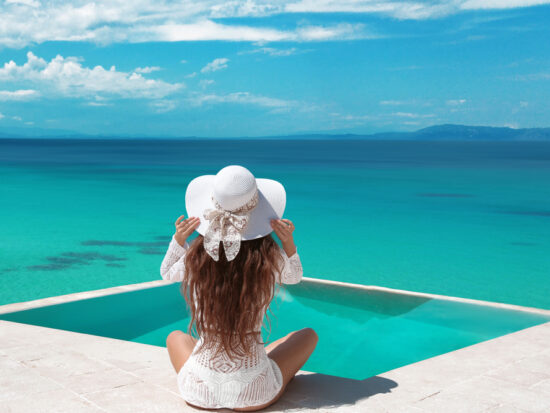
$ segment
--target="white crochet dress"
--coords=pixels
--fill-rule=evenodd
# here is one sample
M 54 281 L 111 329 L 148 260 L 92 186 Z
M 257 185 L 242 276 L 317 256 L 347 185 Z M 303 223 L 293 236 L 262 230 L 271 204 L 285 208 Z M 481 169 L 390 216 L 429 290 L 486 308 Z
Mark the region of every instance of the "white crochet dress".
M 196 406 L 207 408 L 238 408 L 262 405 L 272 400 L 282 388 L 282 374 L 276 362 L 268 357 L 264 346 L 260 343 L 254 345 L 252 353 L 232 361 L 225 352 L 214 357 L 210 350 L 199 348 L 203 338 L 199 338 L 198 342 L 189 358 L 178 373 L 177 381 L 181 395 L 188 402 Z M 186 242 L 183 248 L 173 237 L 169 245 L 168 250 L 162 262 L 160 272 L 163 279 L 178 282 L 183 281 L 185 254 L 189 246 Z M 303 274 L 301 261 L 297 252 L 290 257 L 281 249 L 281 255 L 284 262 L 283 271 L 276 276 L 277 283 L 295 284 L 300 282 Z M 257 327 L 256 331 L 261 332 L 261 322 Z

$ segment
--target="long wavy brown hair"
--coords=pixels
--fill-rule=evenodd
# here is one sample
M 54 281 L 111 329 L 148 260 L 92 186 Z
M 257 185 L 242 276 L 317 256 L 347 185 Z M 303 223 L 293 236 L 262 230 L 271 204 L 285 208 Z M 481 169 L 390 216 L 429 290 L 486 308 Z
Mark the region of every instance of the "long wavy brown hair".
M 194 326 L 204 345 L 219 351 L 224 350 L 230 358 L 247 355 L 255 341 L 262 338 L 253 332 L 262 321 L 275 292 L 276 274 L 282 270 L 281 250 L 271 235 L 252 240 L 242 241 L 239 252 L 233 260 L 228 262 L 221 244 L 219 261 L 213 260 L 204 248 L 202 235 L 198 235 L 191 244 L 185 258 L 185 273 L 181 288 L 191 312 L 191 319 L 188 330 L 191 335 Z

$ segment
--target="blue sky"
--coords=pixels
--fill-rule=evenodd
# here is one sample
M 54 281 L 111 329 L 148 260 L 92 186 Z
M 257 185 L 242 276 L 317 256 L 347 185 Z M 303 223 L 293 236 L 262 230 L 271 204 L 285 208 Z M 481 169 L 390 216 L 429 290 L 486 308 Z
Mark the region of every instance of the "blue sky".
M 370 133 L 382 131 L 413 130 L 440 123 L 520 127 L 550 127 L 550 0 L 434 0 L 425 2 L 403 1 L 244 1 L 240 2 L 200 1 L 63 1 L 8 0 L 0 3 L 0 129 L 15 127 L 64 129 L 91 134 L 124 134 L 150 136 L 258 136 L 303 133 Z

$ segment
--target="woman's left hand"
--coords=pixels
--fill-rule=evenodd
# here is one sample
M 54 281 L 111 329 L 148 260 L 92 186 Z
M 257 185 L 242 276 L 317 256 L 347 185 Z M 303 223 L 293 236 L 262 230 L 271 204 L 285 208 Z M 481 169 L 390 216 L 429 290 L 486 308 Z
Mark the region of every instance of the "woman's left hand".
M 293 223 L 288 219 L 280 219 L 276 220 L 271 220 L 271 225 L 273 229 L 281 241 L 284 249 L 286 253 L 289 257 L 293 255 L 296 251 L 296 247 L 294 243 L 293 234 L 295 227 Z

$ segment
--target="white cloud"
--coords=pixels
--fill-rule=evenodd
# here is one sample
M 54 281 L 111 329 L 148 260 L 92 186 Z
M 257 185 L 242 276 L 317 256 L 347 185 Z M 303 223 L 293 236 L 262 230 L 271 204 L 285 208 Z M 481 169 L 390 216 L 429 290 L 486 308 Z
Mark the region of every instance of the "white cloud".
M 196 105 L 225 103 L 248 104 L 271 108 L 283 108 L 297 105 L 295 101 L 284 100 L 280 99 L 263 96 L 255 95 L 248 92 L 236 92 L 225 95 L 218 95 L 214 94 L 202 95 L 196 95 L 190 100 Z
M 40 6 L 40 4 L 38 1 L 30 0 L 5 0 L 5 3 L 8 4 L 16 4 L 23 5 L 36 8 Z
M 199 82 L 199 86 L 203 88 L 203 89 L 215 83 L 215 81 L 211 79 L 203 79 Z
M 19 116 L 13 116 L 12 119 L 17 121 L 21 121 L 23 119 Z
M 49 95 L 54 94 L 66 97 L 107 97 L 130 98 L 159 99 L 175 92 L 184 87 L 182 83 L 168 83 L 161 80 L 147 79 L 137 72 L 129 73 L 117 71 L 114 65 L 107 69 L 99 65 L 92 68 L 83 66 L 77 58 L 58 55 L 48 62 L 28 51 L 27 56 L 27 62 L 18 66 L 13 60 L 5 63 L 0 69 L 0 82 L 15 82 L 29 84 L 39 89 L 47 91 Z
M 524 108 L 529 106 L 529 102 L 527 101 L 521 101 L 519 102 L 520 106 L 521 107 L 523 107 Z
M 549 4 L 550 2 L 549 0 L 468 0 L 461 3 L 461 8 L 467 10 L 471 9 L 475 10 L 480 9 L 501 9 L 518 8 Z
M 201 69 L 201 73 L 215 72 L 216 71 L 224 69 L 228 67 L 227 62 L 230 60 L 227 58 L 216 58 Z
M 283 56 L 288 56 L 296 54 L 300 52 L 297 48 L 294 47 L 286 49 L 279 49 L 271 47 L 263 47 L 259 48 L 246 51 L 242 51 L 237 54 L 243 55 L 246 54 L 260 54 L 260 53 L 278 57 Z
M 198 72 L 193 72 L 185 76 L 187 78 L 192 78 L 196 77 L 197 73 Z
M 0 119 L 3 119 L 5 117 L 1 112 L 0 115 Z
M 379 105 L 386 106 L 397 106 L 412 105 L 416 107 L 420 106 L 425 107 L 432 106 L 434 102 L 433 103 L 433 99 L 427 99 L 410 98 L 412 99 L 398 100 L 393 99 L 383 100 L 379 101 Z
M 154 110 L 155 112 L 160 113 L 165 113 L 173 110 L 177 107 L 177 103 L 175 101 L 171 100 L 157 100 L 159 101 L 154 101 L 150 103 L 150 105 Z
M 395 112 L 391 114 L 392 116 L 408 118 L 416 119 L 417 118 L 428 118 L 435 117 L 435 114 L 422 114 L 407 112 Z
M 157 66 L 147 66 L 145 67 L 139 67 L 134 70 L 134 72 L 139 73 L 143 73 L 145 74 L 150 73 L 161 70 L 161 67 Z
M 184 64 L 188 63 L 188 61 L 184 59 L 183 59 L 179 61 L 181 62 L 180 63 Z
M 545 80 L 549 80 L 550 78 L 550 73 L 541 72 L 539 73 L 535 73 L 519 75 L 516 75 L 511 78 L 512 80 L 521 81 L 532 81 Z
M 36 2 L 28 0 L 24 2 L 36 7 L 31 8 L 21 2 L 0 2 L 0 45 L 11 47 L 24 47 L 28 45 L 48 41 L 89 41 L 101 44 L 128 42 L 226 40 L 235 41 L 301 41 L 334 40 L 357 38 L 370 38 L 372 34 L 363 29 L 363 25 L 348 24 L 344 23 L 279 29 L 262 25 L 246 25 L 230 23 L 221 23 L 214 20 L 223 17 L 236 17 L 245 16 L 256 17 L 287 12 L 284 1 L 272 6 L 260 5 L 254 1 L 227 3 L 221 0 L 188 1 L 184 4 L 167 0 L 137 0 L 130 2 L 118 0 L 97 0 L 93 2 L 86 0 Z
M 0 90 L 0 101 L 24 101 L 36 98 L 40 95 L 38 91 L 30 89 L 20 89 L 22 90 L 8 91 L 4 90 Z
M 496 9 L 519 8 L 546 4 L 550 4 L 550 0 L 437 0 L 426 2 L 420 2 L 412 0 L 328 0 L 303 0 L 299 1 L 291 1 L 285 4 L 285 11 L 300 13 L 338 13 L 336 12 L 378 14 L 390 16 L 399 19 L 424 19 L 441 17 L 458 13 L 465 10 Z
M 446 104 L 450 106 L 460 106 L 467 102 L 467 100 L 465 99 L 451 99 L 446 101 Z
M 380 105 L 388 105 L 395 106 L 408 104 L 410 103 L 409 101 L 391 100 L 384 100 L 379 102 Z
M 101 44 L 127 42 L 220 40 L 264 42 L 291 41 L 318 41 L 381 37 L 367 30 L 365 25 L 342 22 L 334 24 L 292 27 L 281 29 L 266 26 L 262 20 L 258 20 L 259 24 L 248 25 L 229 23 L 220 23 L 218 19 L 241 17 L 255 18 L 279 14 L 306 13 L 338 13 L 375 14 L 400 19 L 431 19 L 459 13 L 470 10 L 519 8 L 546 4 L 550 4 L 550 0 L 434 0 L 423 2 L 416 0 L 279 0 L 269 3 L 264 0 L 231 1 L 217 0 L 191 0 L 183 2 L 167 0 L 136 0 L 132 1 L 112 0 L 54 0 L 41 2 L 34 0 L 7 0 L 0 3 L 0 45 L 11 47 L 24 47 L 30 44 L 52 41 L 89 41 Z
M 105 102 L 90 101 L 85 103 L 87 106 L 98 107 L 112 106 L 114 104 Z

